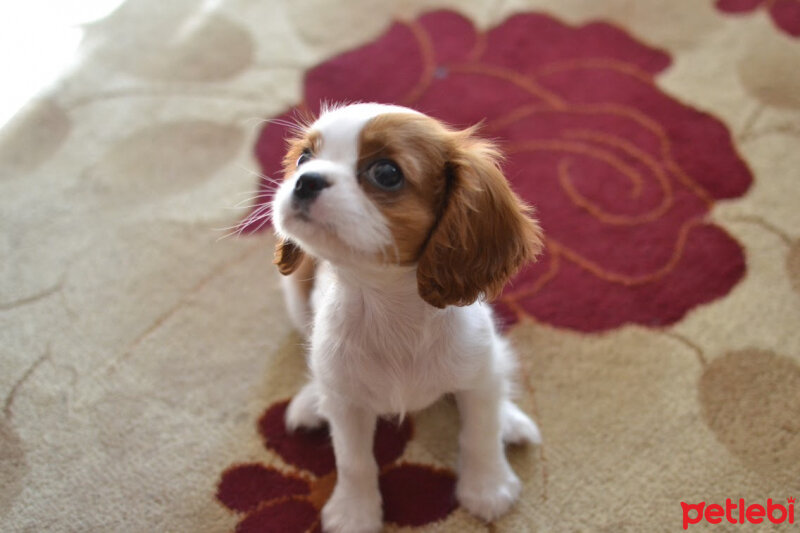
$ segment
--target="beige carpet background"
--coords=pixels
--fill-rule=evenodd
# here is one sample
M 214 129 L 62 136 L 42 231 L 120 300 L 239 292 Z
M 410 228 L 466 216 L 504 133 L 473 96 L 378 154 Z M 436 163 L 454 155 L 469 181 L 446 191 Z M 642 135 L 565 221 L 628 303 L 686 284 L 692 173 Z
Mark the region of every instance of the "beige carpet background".
M 257 179 L 252 150 L 262 117 L 275 116 L 299 100 L 304 70 L 380 35 L 396 17 L 411 19 L 435 7 L 455 9 L 483 30 L 520 11 L 542 11 L 572 25 L 600 19 L 623 27 L 640 41 L 668 51 L 674 63 L 656 79 L 661 90 L 720 119 L 732 133 L 736 148 L 754 173 L 754 184 L 743 198 L 716 203 L 709 217 L 743 245 L 747 264 L 746 277 L 724 298 L 695 308 L 676 325 L 660 328 L 625 326 L 600 334 L 584 334 L 525 320 L 509 331 L 522 360 L 520 405 L 538 419 L 546 443 L 540 448 L 510 451 L 511 462 L 524 481 L 523 497 L 512 513 L 488 527 L 459 509 L 429 531 L 681 531 L 681 501 L 723 503 L 726 497 L 761 503 L 800 495 L 800 40 L 777 27 L 765 8 L 732 16 L 704 0 L 608 0 L 346 2 L 221 0 L 216 2 L 129 0 L 108 17 L 88 26 L 79 61 L 52 87 L 33 99 L 0 133 L 0 481 L 0 530 L 14 532 L 212 532 L 233 530 L 242 515 L 227 510 L 215 497 L 221 473 L 236 463 L 256 462 L 287 471 L 292 468 L 265 447 L 254 426 L 267 406 L 296 392 L 305 375 L 301 343 L 283 310 L 269 235 L 219 239 L 223 228 L 241 220 Z M 414 417 L 415 432 L 403 460 L 451 468 L 455 465 L 457 414 L 446 400 Z M 732 525 L 693 525 L 693 531 L 792 531 L 799 526 Z

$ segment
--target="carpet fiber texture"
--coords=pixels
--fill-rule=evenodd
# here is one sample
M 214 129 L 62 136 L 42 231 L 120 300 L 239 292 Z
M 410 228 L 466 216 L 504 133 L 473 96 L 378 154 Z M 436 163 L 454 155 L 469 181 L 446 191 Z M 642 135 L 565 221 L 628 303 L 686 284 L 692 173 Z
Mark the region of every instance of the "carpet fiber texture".
M 795 0 L 583 0 L 276 2 L 127 0 L 110 15 L 86 26 L 79 58 L 52 87 L 35 97 L 0 133 L 0 530 L 15 532 L 63 531 L 288 532 L 319 531 L 319 512 L 335 483 L 335 464 L 327 432 L 287 434 L 282 423 L 287 401 L 305 380 L 304 346 L 283 309 L 268 220 L 260 216 L 278 168 L 290 122 L 318 111 L 321 101 L 381 101 L 412 106 L 459 127 L 481 122 L 483 135 L 497 140 L 507 157 L 504 168 L 514 189 L 536 207 L 546 234 L 546 254 L 516 278 L 494 305 L 519 355 L 519 404 L 541 424 L 543 446 L 508 449 L 511 463 L 523 482 L 522 498 L 509 514 L 489 525 L 467 514 L 455 501 L 458 414 L 448 397 L 399 423 L 382 420 L 374 438 L 387 531 L 463 531 L 723 531 L 794 531 L 800 519 L 800 396 L 800 4 Z M 725 507 L 726 502 L 784 506 L 756 524 L 697 514 L 700 502 Z

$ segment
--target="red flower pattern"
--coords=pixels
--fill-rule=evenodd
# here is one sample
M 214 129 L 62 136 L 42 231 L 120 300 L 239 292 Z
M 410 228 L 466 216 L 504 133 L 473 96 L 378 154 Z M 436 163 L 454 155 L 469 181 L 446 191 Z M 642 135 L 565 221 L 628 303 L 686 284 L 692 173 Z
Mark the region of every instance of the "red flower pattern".
M 691 308 L 725 295 L 742 277 L 746 268 L 741 245 L 705 217 L 717 200 L 741 196 L 753 179 L 732 145 L 728 130 L 721 122 L 668 96 L 655 85 L 654 77 L 671 63 L 669 55 L 644 45 L 620 29 L 601 22 L 572 28 L 544 14 L 521 14 L 482 34 L 466 19 L 452 12 L 433 12 L 411 22 L 397 22 L 379 39 L 325 62 L 306 73 L 303 102 L 264 127 L 256 144 L 256 155 L 266 176 L 279 176 L 286 126 L 299 113 L 316 113 L 320 101 L 378 101 L 410 105 L 456 126 L 467 126 L 484 120 L 483 134 L 497 139 L 508 156 L 505 173 L 519 194 L 536 206 L 547 237 L 547 253 L 539 263 L 522 272 L 496 303 L 496 309 L 509 325 L 528 315 L 553 325 L 585 331 L 607 330 L 628 323 L 659 326 L 676 322 Z M 242 222 L 247 232 L 258 229 L 254 215 Z M 267 195 L 270 183 L 263 179 L 260 190 Z
M 236 533 L 299 533 L 320 530 L 320 511 L 333 489 L 336 478 L 334 456 L 327 429 L 287 433 L 283 422 L 288 401 L 282 401 L 269 407 L 258 421 L 258 428 L 267 449 L 275 453 L 293 469 L 288 472 L 258 463 L 237 464 L 224 471 L 218 484 L 217 499 L 226 507 L 242 516 L 236 528 Z M 406 418 L 400 425 L 382 419 L 378 422 L 373 449 L 380 471 L 379 482 L 383 500 L 384 520 L 402 526 L 420 526 L 446 518 L 457 506 L 454 493 L 455 475 L 449 470 L 398 461 L 413 433 L 410 419 Z
M 723 12 L 732 13 L 742 13 L 751 12 L 757 9 L 764 8 L 768 11 L 775 25 L 788 34 L 794 37 L 800 37 L 800 0 L 716 0 L 716 7 Z

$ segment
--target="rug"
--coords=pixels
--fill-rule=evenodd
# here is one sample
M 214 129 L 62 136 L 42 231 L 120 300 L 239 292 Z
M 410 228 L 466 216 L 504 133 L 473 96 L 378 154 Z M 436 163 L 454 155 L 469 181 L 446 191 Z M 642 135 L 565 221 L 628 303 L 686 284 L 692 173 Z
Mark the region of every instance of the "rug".
M 350 2 L 225 0 L 214 2 L 127 0 L 109 15 L 85 26 L 77 60 L 0 130 L 0 396 L 0 522 L 6 532 L 96 531 L 287 532 L 319 531 L 319 512 L 335 483 L 335 465 L 326 430 L 288 435 L 281 422 L 287 402 L 305 381 L 304 342 L 288 322 L 271 256 L 274 238 L 262 213 L 282 156 L 288 123 L 317 112 L 322 101 L 380 101 L 412 106 L 460 128 L 475 123 L 506 152 L 504 170 L 515 191 L 535 206 L 547 237 L 545 255 L 518 275 L 493 305 L 520 358 L 518 402 L 542 427 L 543 446 L 508 448 L 509 461 L 524 483 L 520 500 L 506 516 L 488 525 L 460 509 L 455 498 L 458 414 L 448 397 L 402 421 L 381 420 L 374 438 L 387 531 L 793 531 L 800 519 L 800 342 L 800 67 L 800 5 L 794 0 L 667 0 L 589 2 L 564 0 Z

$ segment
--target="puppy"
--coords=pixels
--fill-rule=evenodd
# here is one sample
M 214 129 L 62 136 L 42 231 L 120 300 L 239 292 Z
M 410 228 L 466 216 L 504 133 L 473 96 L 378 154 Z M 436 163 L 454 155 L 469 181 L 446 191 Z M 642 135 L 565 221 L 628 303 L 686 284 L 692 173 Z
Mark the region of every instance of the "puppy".
M 523 264 L 534 259 L 542 247 L 542 233 L 529 208 L 513 193 L 498 167 L 499 153 L 491 143 L 477 138 L 473 128 L 458 132 L 421 113 L 402 107 L 367 103 L 328 108 L 293 141 L 284 162 L 285 176 L 273 200 L 273 220 L 278 239 L 275 262 L 283 275 L 288 310 L 297 329 L 309 333 L 311 379 L 293 399 L 285 416 L 289 431 L 329 424 L 336 460 L 338 482 L 321 515 L 325 532 L 369 532 L 381 530 L 382 515 L 377 466 L 371 450 L 377 417 L 423 409 L 447 393 L 453 393 L 461 416 L 459 474 L 456 495 L 463 508 L 488 521 L 505 513 L 520 494 L 520 482 L 505 458 L 503 443 L 541 442 L 538 427 L 509 399 L 515 358 L 507 341 L 499 335 L 488 303 Z

